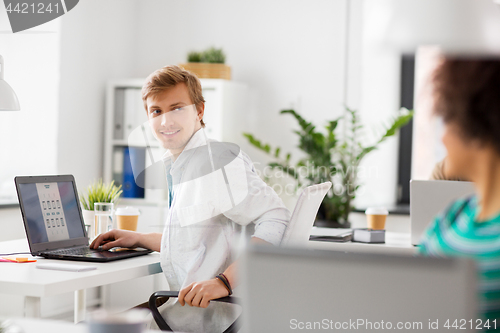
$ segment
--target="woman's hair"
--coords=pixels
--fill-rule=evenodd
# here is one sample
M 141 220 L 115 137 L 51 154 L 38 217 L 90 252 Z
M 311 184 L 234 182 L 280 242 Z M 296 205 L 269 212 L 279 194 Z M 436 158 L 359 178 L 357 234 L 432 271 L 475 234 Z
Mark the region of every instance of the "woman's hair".
M 180 83 L 186 84 L 191 101 L 199 108 L 205 101 L 202 94 L 202 89 L 200 81 L 194 74 L 175 65 L 170 65 L 157 70 L 148 77 L 142 89 L 142 97 L 145 108 L 147 112 L 147 97 L 155 97 L 169 89 Z M 203 127 L 205 126 L 202 118 L 200 122 Z
M 444 123 L 452 123 L 458 126 L 466 139 L 476 139 L 480 142 L 491 144 L 500 154 L 500 59 L 448 59 L 443 60 L 436 70 L 432 81 L 434 90 L 434 113 L 443 117 Z

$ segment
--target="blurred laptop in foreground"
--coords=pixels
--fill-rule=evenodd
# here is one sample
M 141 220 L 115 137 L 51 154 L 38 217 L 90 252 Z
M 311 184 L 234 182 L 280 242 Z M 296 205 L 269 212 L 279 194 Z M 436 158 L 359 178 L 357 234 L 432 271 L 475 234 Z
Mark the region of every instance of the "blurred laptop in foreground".
M 254 246 L 248 249 L 242 260 L 243 324 L 244 332 L 284 332 L 300 330 L 355 330 L 359 332 L 371 332 L 375 330 L 391 330 L 398 329 L 423 332 L 435 332 L 436 325 L 442 330 L 446 329 L 446 322 L 451 327 L 454 319 L 476 320 L 476 272 L 473 262 L 463 259 L 443 259 L 420 257 L 383 255 L 285 248 L 259 247 Z

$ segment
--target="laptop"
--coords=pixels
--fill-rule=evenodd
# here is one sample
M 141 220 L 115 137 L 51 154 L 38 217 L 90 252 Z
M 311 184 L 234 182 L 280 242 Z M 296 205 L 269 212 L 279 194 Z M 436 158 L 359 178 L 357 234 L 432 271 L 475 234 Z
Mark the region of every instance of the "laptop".
M 341 331 L 374 332 L 387 330 L 429 332 L 442 331 L 447 321 L 450 327 L 455 319 L 471 320 L 477 318 L 476 272 L 474 262 L 467 259 L 458 259 L 387 255 L 371 253 L 347 253 L 338 251 L 312 250 L 301 248 L 280 248 L 253 245 L 243 254 L 241 265 L 241 289 L 243 332 Z
M 94 250 L 89 248 L 89 241 L 83 220 L 75 180 L 72 175 L 59 175 L 55 176 L 30 176 L 14 177 L 20 206 L 30 250 L 33 256 L 40 256 L 45 258 L 97 262 L 105 262 L 144 255 L 153 251 L 141 248 L 124 250 L 120 249 L 102 250 Z
M 433 221 L 434 217 L 448 207 L 451 202 L 462 197 L 470 196 L 476 192 L 472 182 L 458 181 L 432 180 L 410 180 L 410 207 L 411 241 L 414 246 L 419 244 L 423 233 L 429 224 Z

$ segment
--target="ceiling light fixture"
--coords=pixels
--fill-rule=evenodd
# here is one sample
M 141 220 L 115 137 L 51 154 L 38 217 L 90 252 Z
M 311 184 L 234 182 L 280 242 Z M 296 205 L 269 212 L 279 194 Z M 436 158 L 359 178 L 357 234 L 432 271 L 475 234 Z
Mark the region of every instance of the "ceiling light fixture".
M 4 79 L 4 65 L 3 58 L 0 54 L 0 111 L 19 111 L 20 107 L 18 99 L 14 91 L 8 83 Z

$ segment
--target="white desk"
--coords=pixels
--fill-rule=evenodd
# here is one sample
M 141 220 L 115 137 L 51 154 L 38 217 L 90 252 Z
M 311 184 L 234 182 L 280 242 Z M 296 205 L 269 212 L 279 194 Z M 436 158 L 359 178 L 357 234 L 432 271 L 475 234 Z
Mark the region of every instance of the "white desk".
M 351 252 L 370 252 L 391 254 L 412 255 L 416 254 L 417 248 L 411 245 L 410 223 L 410 219 L 408 215 L 388 215 L 386 225 L 386 244 L 370 244 L 350 242 L 341 243 L 320 241 L 308 241 L 308 248 L 317 249 L 333 250 Z M 365 213 L 352 212 L 349 218 L 353 228 L 366 228 L 367 225 Z M 331 229 L 325 228 L 314 228 L 311 234 L 320 235 L 328 235 Z
M 87 325 L 83 324 L 73 324 L 66 322 L 50 320 L 37 319 L 19 318 L 9 320 L 17 326 L 23 329 L 23 332 L 28 333 L 65 333 L 69 332 L 74 333 L 88 333 L 89 331 Z M 147 330 L 143 333 L 158 333 L 158 331 Z
M 38 263 L 0 263 L 0 293 L 25 296 L 24 313 L 26 317 L 40 317 L 40 297 L 55 295 L 74 291 L 75 307 L 74 319 L 77 323 L 85 318 L 86 289 L 146 276 L 156 274 L 161 272 L 159 253 L 154 253 L 146 256 L 116 261 L 108 263 L 68 262 L 73 264 L 90 265 L 98 266 L 96 270 L 84 272 L 68 272 L 36 269 L 35 264 L 43 262 L 64 262 L 59 260 L 38 259 Z M 385 244 L 341 243 L 310 241 L 308 245 L 310 248 L 353 252 L 358 251 L 369 252 L 405 254 L 412 255 L 417 249 L 411 245 L 409 230 L 409 217 L 393 217 L 389 216 L 388 220 Z M 26 239 L 17 240 L 0 242 L 0 253 L 23 252 L 30 252 Z M 366 227 L 366 217 L 362 214 L 352 214 L 353 227 Z M 319 234 L 328 234 L 327 229 Z
M 98 263 L 41 259 L 37 257 L 37 263 L 0 263 L 0 293 L 20 295 L 25 297 L 24 312 L 25 317 L 40 317 L 40 297 L 48 296 L 71 292 L 75 293 L 75 306 L 74 319 L 76 324 L 85 318 L 86 289 L 156 274 L 161 272 L 159 253 L 152 253 L 148 255 L 105 263 Z M 61 263 L 65 262 L 73 264 L 97 266 L 96 270 L 81 272 L 73 272 L 37 269 L 35 264 L 54 262 Z M 0 242 L 0 253 L 29 252 L 28 244 L 26 239 Z M 18 255 L 23 258 L 29 255 Z
M 308 241 L 308 247 L 314 249 L 333 250 L 351 252 L 369 252 L 391 254 L 414 255 L 418 249 L 411 244 L 411 237 L 409 233 L 403 232 L 396 232 L 386 231 L 386 242 L 382 244 L 373 244 L 354 242 L 338 242 L 316 241 Z M 327 228 L 314 228 L 311 234 L 318 235 L 328 235 L 329 233 Z

